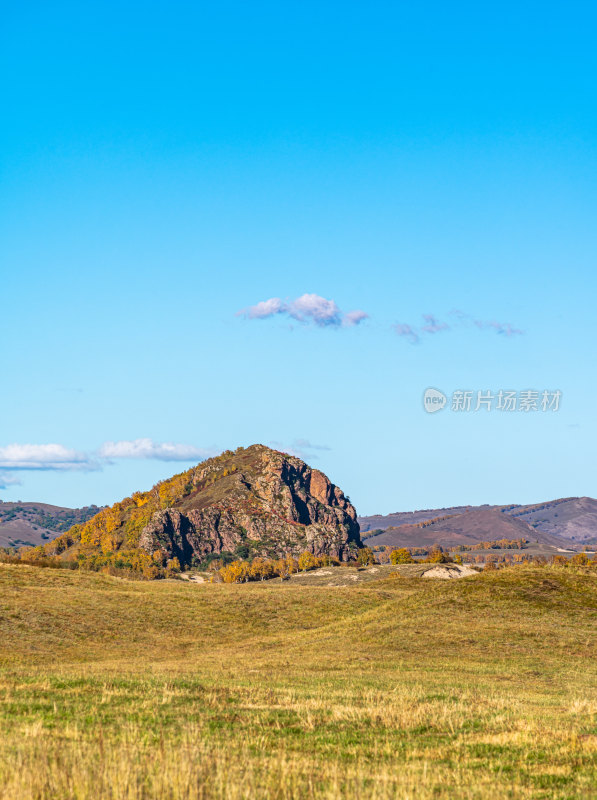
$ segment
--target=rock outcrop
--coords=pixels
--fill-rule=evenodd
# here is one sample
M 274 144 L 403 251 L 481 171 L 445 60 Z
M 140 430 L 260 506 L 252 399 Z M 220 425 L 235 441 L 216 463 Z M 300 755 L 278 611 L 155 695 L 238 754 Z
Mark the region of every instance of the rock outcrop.
M 228 552 L 241 557 L 297 555 L 306 550 L 316 555 L 328 554 L 346 562 L 361 544 L 355 509 L 343 492 L 320 471 L 312 469 L 300 459 L 260 445 L 255 445 L 208 460 L 191 471 L 188 493 L 172 503 L 171 507 L 156 511 L 142 531 L 138 546 L 150 554 L 160 551 L 168 558 L 177 557 L 182 564 L 203 560 L 207 555 Z

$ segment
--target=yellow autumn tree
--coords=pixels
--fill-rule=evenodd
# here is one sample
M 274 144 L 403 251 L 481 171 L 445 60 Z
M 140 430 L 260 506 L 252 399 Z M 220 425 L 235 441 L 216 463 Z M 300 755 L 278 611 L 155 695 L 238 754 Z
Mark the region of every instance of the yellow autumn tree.
M 275 574 L 279 576 L 282 581 L 288 578 L 290 574 L 288 567 L 287 560 L 285 559 L 281 559 L 277 561 L 276 560 L 274 568 Z
M 400 548 L 398 549 L 394 549 L 390 554 L 390 563 L 393 565 L 414 563 L 414 560 L 410 552 L 407 548 Z
M 261 558 L 255 558 L 250 566 L 250 577 L 256 580 L 264 580 L 273 577 L 274 571 L 274 565 L 272 561 Z
M 250 577 L 250 565 L 245 561 L 235 561 L 220 570 L 220 574 L 224 583 L 242 583 L 248 581 Z
M 293 574 L 299 571 L 299 564 L 297 560 L 292 555 L 288 555 L 285 560 L 287 568 L 288 574 Z
M 304 572 L 314 568 L 317 566 L 317 560 L 315 556 L 308 551 L 304 551 L 300 556 L 298 560 L 298 568 Z

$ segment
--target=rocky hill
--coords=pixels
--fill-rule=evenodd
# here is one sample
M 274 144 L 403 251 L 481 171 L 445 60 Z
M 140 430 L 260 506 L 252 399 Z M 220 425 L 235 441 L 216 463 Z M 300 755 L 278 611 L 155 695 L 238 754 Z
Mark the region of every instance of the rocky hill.
M 80 508 L 74 508 L 60 507 L 44 503 L 28 502 L 0 502 L 0 547 L 36 546 L 53 539 L 69 529 L 75 524 L 85 522 L 98 513 L 100 509 L 96 505 Z
M 316 555 L 327 554 L 345 561 L 361 546 L 356 511 L 342 491 L 321 472 L 311 468 L 300 459 L 259 444 L 224 453 L 155 486 L 148 492 L 138 492 L 109 508 L 104 509 L 86 524 L 74 526 L 65 534 L 44 547 L 45 554 L 77 559 L 94 567 L 105 561 L 116 566 L 134 566 L 148 556 L 163 565 L 176 557 L 182 566 L 201 562 L 210 557 L 224 553 L 243 558 L 295 555 L 307 550 Z

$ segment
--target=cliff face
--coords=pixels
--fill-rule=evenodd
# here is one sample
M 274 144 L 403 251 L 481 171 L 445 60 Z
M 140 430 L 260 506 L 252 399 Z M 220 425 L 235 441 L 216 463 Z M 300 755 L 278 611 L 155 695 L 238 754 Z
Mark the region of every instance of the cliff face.
M 355 509 L 337 486 L 333 485 L 322 472 L 312 469 L 299 459 L 257 444 L 210 460 L 194 469 L 190 478 L 191 490 L 167 508 L 156 511 L 139 535 L 139 547 L 149 553 L 161 551 L 169 558 L 176 556 L 183 565 L 194 559 L 200 560 L 209 554 L 245 550 L 248 556 L 279 556 L 309 551 L 317 555 L 328 554 L 345 561 L 361 544 Z

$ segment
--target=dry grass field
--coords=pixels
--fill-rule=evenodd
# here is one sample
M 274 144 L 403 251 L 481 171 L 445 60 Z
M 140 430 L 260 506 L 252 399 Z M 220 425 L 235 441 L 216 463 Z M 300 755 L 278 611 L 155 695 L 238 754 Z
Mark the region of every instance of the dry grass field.
M 235 585 L 201 584 L 179 581 L 133 582 L 98 574 L 0 564 L 0 800 L 146 800 L 344 798 L 477 798 L 484 800 L 597 797 L 597 573 L 588 569 L 515 567 L 453 581 L 423 580 L 413 574 L 337 569 L 344 585 L 330 585 L 317 578 Z

